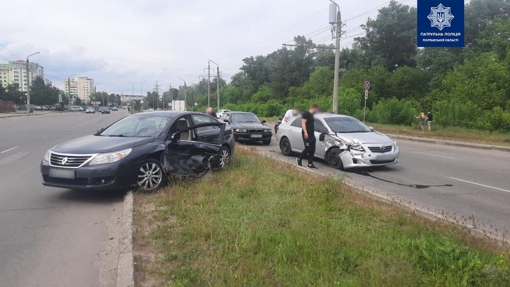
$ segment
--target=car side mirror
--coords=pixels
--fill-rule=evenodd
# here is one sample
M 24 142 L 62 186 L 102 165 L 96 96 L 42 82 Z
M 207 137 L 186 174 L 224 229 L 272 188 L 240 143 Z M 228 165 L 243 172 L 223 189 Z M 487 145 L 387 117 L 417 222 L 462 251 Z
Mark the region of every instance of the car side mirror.
M 370 126 L 368 127 L 373 133 L 374 131 L 374 127 Z
M 96 134 L 99 134 L 105 130 L 105 128 L 102 128 L 98 129 Z
M 266 123 L 266 120 L 262 120 L 261 123 L 264 124 Z
M 226 123 L 230 123 L 228 119 L 225 119 L 224 122 Z
M 325 135 L 325 133 L 321 133 L 319 137 L 319 141 L 322 142 L 326 141 L 325 140 L 326 133 Z
M 282 121 L 284 119 L 280 118 L 279 117 L 279 121 Z
M 172 142 L 173 143 L 177 143 L 180 139 L 180 134 L 181 136 L 180 132 L 175 132 L 177 133 L 173 133 L 170 138 Z

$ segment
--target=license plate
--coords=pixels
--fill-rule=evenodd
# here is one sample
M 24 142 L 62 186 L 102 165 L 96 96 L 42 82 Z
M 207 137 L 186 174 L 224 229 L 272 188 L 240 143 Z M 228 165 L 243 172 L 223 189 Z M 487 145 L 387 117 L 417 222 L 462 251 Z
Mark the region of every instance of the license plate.
M 75 179 L 75 171 L 73 170 L 68 170 L 54 169 L 50 169 L 49 172 L 49 176 L 53 178 L 70 179 Z
M 252 133 L 251 138 L 262 138 L 262 135 L 257 134 L 253 134 Z

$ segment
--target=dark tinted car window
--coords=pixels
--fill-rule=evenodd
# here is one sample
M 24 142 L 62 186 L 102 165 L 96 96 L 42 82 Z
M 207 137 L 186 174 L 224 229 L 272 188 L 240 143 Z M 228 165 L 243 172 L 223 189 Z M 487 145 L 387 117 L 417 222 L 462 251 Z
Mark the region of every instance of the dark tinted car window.
M 302 119 L 303 118 L 299 117 L 297 118 L 293 121 L 292 126 L 295 127 L 301 128 L 302 127 L 301 123 Z
M 323 132 L 327 131 L 327 130 L 323 123 L 319 120 L 315 120 L 314 125 L 315 131 L 320 133 Z
M 218 123 L 217 120 L 214 119 L 208 116 L 200 115 L 191 115 L 193 121 L 195 125 L 205 124 L 214 123 Z M 210 127 L 205 127 L 197 128 L 197 132 L 201 132 L 210 130 L 215 129 L 219 129 L 219 126 L 208 126 Z

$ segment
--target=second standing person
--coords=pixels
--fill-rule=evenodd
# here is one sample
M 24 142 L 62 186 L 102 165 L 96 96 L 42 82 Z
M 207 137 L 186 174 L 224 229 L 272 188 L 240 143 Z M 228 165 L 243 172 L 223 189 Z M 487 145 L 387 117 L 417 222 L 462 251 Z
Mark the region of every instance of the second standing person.
M 313 164 L 316 147 L 316 143 L 314 123 L 314 114 L 319 113 L 319 105 L 314 104 L 309 111 L 307 111 L 302 114 L 302 136 L 304 144 L 304 149 L 300 156 L 296 159 L 299 166 L 302 166 L 302 160 L 308 157 L 308 168 L 317 169 L 317 167 Z

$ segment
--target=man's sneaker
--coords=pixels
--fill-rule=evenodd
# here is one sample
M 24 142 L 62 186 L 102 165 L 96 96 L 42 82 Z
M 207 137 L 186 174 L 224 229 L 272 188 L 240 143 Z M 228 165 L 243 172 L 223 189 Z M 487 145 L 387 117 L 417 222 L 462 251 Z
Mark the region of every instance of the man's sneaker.
M 310 164 L 309 163 L 308 168 L 313 169 L 319 169 L 315 166 L 316 165 Z
M 296 158 L 296 159 L 298 166 L 302 166 L 302 160 L 300 158 Z

